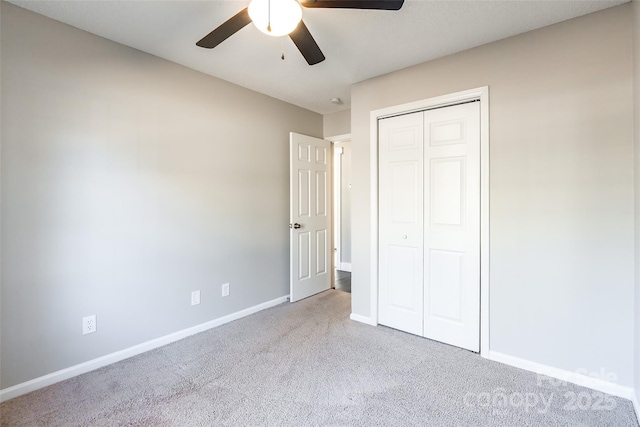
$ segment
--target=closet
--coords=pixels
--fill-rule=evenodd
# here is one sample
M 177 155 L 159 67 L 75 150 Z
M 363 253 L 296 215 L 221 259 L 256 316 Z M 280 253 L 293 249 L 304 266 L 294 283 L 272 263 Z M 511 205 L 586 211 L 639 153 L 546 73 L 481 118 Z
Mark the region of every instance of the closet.
M 378 120 L 379 150 L 379 255 L 379 323 L 394 328 L 477 352 L 480 346 L 480 101 L 461 104 L 385 118 Z

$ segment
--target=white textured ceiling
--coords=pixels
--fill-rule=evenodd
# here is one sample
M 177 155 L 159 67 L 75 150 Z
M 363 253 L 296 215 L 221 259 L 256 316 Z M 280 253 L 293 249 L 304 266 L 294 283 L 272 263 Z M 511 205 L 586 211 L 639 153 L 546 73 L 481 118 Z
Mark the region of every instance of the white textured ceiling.
M 247 5 L 249 0 L 188 1 L 180 0 L 96 1 L 92 0 L 60 1 L 8 0 L 14 4 L 98 35 L 322 114 L 342 110 L 350 106 L 350 85 L 356 82 L 538 28 L 621 4 L 627 1 L 546 0 L 542 1 L 515 0 L 511 1 L 455 1 L 407 0 L 399 12 L 337 9 L 303 9 L 303 18 L 327 58 L 324 62 L 312 67 L 307 64 L 289 39 L 284 39 L 285 61 L 280 60 L 282 40 L 262 34 L 251 24 L 212 50 L 198 48 L 195 43 L 213 29 Z M 330 103 L 331 97 L 340 97 L 345 103 L 342 107 Z

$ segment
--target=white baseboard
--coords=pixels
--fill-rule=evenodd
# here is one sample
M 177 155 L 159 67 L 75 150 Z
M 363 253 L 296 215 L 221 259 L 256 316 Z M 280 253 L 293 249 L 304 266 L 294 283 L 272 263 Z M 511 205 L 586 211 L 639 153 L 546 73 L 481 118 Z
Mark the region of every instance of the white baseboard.
M 352 272 L 352 268 L 351 263 L 349 263 L 341 262 L 338 267 L 337 269 L 341 271 Z
M 585 375 L 553 367 L 512 356 L 507 355 L 490 350 L 488 359 L 533 372 L 550 377 L 582 386 L 616 396 L 631 400 L 634 400 L 634 391 L 632 387 L 628 387 Z
M 39 377 L 29 381 L 4 389 L 0 390 L 0 403 L 16 397 L 65 380 L 97 369 L 160 347 L 207 330 L 211 329 L 271 307 L 278 305 L 287 301 L 290 296 L 287 295 L 228 315 L 208 322 L 148 341 L 132 347 L 109 354 L 71 367 Z
M 351 313 L 350 315 L 350 319 L 359 322 L 374 326 L 377 326 L 377 322 L 375 322 L 369 317 Z

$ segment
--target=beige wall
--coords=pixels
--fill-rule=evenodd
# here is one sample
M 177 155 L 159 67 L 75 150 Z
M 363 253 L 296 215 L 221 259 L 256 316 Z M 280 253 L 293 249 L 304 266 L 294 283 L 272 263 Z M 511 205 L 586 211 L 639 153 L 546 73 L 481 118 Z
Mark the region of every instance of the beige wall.
M 490 319 L 490 350 L 569 371 L 583 369 L 616 373 L 620 385 L 632 386 L 634 293 L 633 237 L 634 221 L 633 189 L 631 4 L 616 7 L 356 84 L 352 87 L 353 213 L 353 252 L 352 309 L 356 315 L 369 316 L 371 280 L 369 114 L 372 110 L 483 86 L 490 86 Z
M 351 110 L 344 110 L 335 113 L 325 114 L 323 117 L 323 134 L 325 138 L 328 137 L 343 135 L 351 133 Z
M 322 137 L 322 116 L 123 46 L 10 5 L 2 3 L 2 21 L 2 253 L 1 384 L 4 388 L 289 294 L 289 231 L 287 227 L 289 199 L 289 131 Z M 98 333 L 82 336 L 81 317 L 96 313 Z M 202 291 L 202 305 L 190 307 L 190 292 Z M 221 299 L 221 283 L 230 282 L 231 296 Z

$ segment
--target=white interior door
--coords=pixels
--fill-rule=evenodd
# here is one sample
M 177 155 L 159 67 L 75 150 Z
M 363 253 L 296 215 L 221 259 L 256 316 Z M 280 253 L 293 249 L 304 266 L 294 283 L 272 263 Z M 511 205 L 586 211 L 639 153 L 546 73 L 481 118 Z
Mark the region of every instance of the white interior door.
M 479 102 L 464 104 L 424 112 L 425 158 L 424 186 L 426 207 L 424 219 L 425 247 L 424 265 L 425 275 L 425 300 L 424 335 L 429 338 L 478 352 L 480 344 L 480 111 Z
M 379 120 L 379 299 L 379 323 L 418 335 L 423 335 L 423 112 Z
M 290 301 L 294 302 L 331 288 L 331 220 L 330 167 L 330 142 L 320 139 L 294 133 L 290 133 Z

